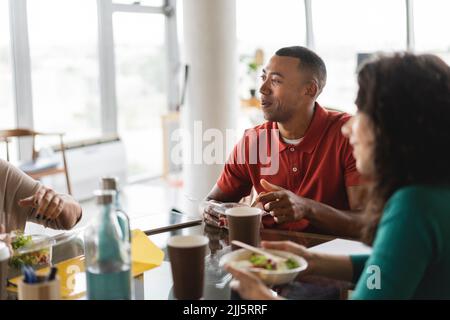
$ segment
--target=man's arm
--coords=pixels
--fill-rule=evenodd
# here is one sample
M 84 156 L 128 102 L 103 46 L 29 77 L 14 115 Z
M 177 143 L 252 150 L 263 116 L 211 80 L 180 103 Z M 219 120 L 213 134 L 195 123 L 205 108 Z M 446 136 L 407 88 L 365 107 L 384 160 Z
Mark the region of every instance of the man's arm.
M 363 226 L 362 211 L 364 207 L 367 195 L 367 188 L 363 186 L 352 186 L 347 188 L 347 192 L 350 209 L 348 211 L 336 209 L 332 207 L 316 201 L 310 200 L 310 210 L 306 210 L 305 218 L 309 220 L 312 226 L 325 233 L 354 238 L 360 237 L 360 232 Z
M 309 220 L 312 226 L 320 232 L 346 237 L 359 237 L 363 222 L 360 214 L 365 202 L 366 192 L 366 187 L 360 186 L 347 187 L 348 198 L 350 207 L 350 211 L 339 210 L 327 205 L 297 195 L 290 191 L 269 183 L 262 178 L 261 184 L 268 192 L 258 196 L 257 201 L 263 204 L 265 210 L 271 213 L 279 224 L 287 222 L 299 220 L 305 218 Z
M 232 195 L 224 192 L 219 188 L 217 184 L 216 183 L 210 192 L 207 196 L 205 200 L 207 201 L 212 200 L 223 202 L 239 202 L 240 200 L 243 196 L 237 195 Z

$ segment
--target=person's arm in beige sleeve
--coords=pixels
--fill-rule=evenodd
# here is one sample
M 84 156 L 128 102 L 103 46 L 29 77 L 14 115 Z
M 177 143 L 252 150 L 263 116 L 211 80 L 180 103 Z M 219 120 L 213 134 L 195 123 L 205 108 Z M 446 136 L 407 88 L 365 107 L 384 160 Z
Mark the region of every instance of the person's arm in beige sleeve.
M 54 229 L 72 229 L 80 220 L 82 215 L 82 211 L 81 207 L 71 196 L 63 194 L 59 194 L 47 187 L 41 185 L 36 192 L 36 193 L 26 198 L 19 200 L 19 206 L 24 207 L 35 208 L 31 212 L 28 219 Z
M 0 176 L 2 180 L 0 186 L 4 194 L 3 209 L 4 213 L 7 217 L 6 221 L 8 221 L 6 228 L 8 232 L 17 229 L 24 230 L 26 221 L 31 221 L 49 227 L 56 229 L 71 229 L 81 218 L 82 212 L 81 207 L 71 196 L 59 194 L 48 188 L 43 186 L 20 170 L 6 161 L 0 160 Z

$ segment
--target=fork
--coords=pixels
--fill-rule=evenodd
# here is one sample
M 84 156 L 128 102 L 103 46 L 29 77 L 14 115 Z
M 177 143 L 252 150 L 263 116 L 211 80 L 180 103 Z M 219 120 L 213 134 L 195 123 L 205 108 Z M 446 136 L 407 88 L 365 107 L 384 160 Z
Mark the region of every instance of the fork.
M 287 261 L 287 259 L 273 254 L 259 248 L 249 245 L 237 240 L 233 240 L 231 243 L 235 245 L 251 251 L 264 256 L 272 260 L 277 263 L 282 263 Z

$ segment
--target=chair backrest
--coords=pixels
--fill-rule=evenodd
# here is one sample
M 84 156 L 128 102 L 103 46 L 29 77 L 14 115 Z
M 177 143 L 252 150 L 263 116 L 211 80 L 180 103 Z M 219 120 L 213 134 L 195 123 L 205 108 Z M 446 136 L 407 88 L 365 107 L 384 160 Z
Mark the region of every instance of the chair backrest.
M 16 129 L 0 130 L 0 141 L 6 142 L 7 159 L 9 162 L 9 147 L 8 145 L 10 141 L 9 139 L 11 138 L 32 137 L 32 159 L 36 161 L 38 154 L 35 147 L 36 136 L 59 136 L 60 140 L 60 145 L 61 149 L 64 149 L 64 145 L 63 140 L 64 133 L 56 133 L 39 132 L 28 129 L 18 128 Z M 60 150 L 63 152 L 65 150 Z
M 68 193 L 71 194 L 71 188 L 69 176 L 68 172 L 67 163 L 65 152 L 65 147 L 63 139 L 64 133 L 46 133 L 34 131 L 29 129 L 17 128 L 18 129 L 0 130 L 0 140 L 6 143 L 6 149 L 7 161 L 10 161 L 9 148 L 10 137 L 11 138 L 32 137 L 32 158 L 34 162 L 38 157 L 38 153 L 35 148 L 36 136 L 59 136 L 60 144 L 60 149 L 62 156 L 64 173 L 66 177 L 66 181 L 67 185 Z
M 0 131 L 0 138 L 4 138 L 5 139 L 13 137 L 14 137 L 35 136 L 39 134 L 39 133 L 32 130 L 27 129 L 23 129 L 17 128 L 19 129 L 1 130 Z
M 32 158 L 34 161 L 37 157 L 37 153 L 35 149 L 35 137 L 40 134 L 39 133 L 35 131 L 28 129 L 18 128 L 16 129 L 0 130 L 0 141 L 2 141 L 6 143 L 6 151 L 7 161 L 10 161 L 9 146 L 10 138 L 32 137 Z

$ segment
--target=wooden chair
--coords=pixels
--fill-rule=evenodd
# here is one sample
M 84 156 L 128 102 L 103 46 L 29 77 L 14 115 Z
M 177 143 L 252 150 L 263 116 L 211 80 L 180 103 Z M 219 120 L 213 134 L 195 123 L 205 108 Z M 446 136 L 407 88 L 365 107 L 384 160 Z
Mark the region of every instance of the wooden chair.
M 0 142 L 5 142 L 6 146 L 6 153 L 7 161 L 10 161 L 9 143 L 11 142 L 11 138 L 32 137 L 32 161 L 31 165 L 27 164 L 28 169 L 21 168 L 23 171 L 34 179 L 38 180 L 46 176 L 49 176 L 57 174 L 64 174 L 67 186 L 67 190 L 70 195 L 72 193 L 68 170 L 65 152 L 65 146 L 63 140 L 64 133 L 44 133 L 26 129 L 13 129 L 9 130 L 0 130 Z M 41 166 L 41 169 L 37 163 L 38 157 L 38 153 L 35 148 L 35 141 L 37 136 L 59 136 L 60 144 L 60 150 L 62 155 L 63 165 L 61 168 L 56 164 L 53 166 Z

